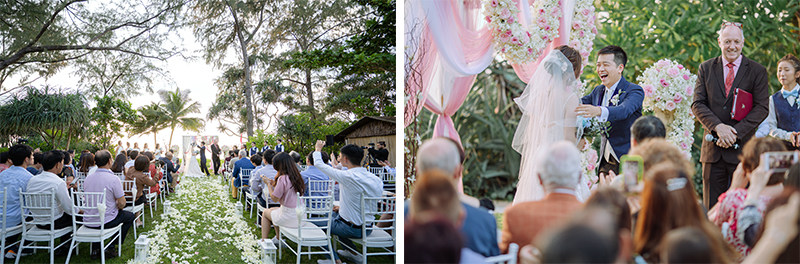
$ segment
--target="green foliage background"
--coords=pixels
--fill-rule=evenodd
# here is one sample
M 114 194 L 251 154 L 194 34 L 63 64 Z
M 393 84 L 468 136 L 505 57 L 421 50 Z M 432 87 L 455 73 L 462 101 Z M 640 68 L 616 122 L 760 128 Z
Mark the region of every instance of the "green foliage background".
M 738 1 L 728 0 L 609 0 L 595 2 L 598 32 L 593 51 L 580 79 L 588 80 L 590 86 L 600 85 L 594 65 L 597 50 L 607 45 L 620 45 L 628 54 L 628 63 L 623 74 L 627 80 L 634 82 L 641 72 L 658 60 L 666 58 L 674 60 L 696 73 L 700 63 L 720 55 L 716 33 L 723 20 L 743 23 L 745 38 L 743 54 L 767 67 L 770 78 L 770 89 L 773 93 L 781 88 L 775 76 L 777 61 L 786 54 L 798 55 L 800 44 L 798 33 L 798 0 L 779 0 L 771 1 L 749 0 Z M 467 154 L 464 166 L 464 187 L 467 194 L 477 197 L 511 200 L 515 192 L 520 155 L 510 147 L 520 116 L 518 109 L 512 100 L 520 94 L 525 85 L 504 61 L 492 63 L 485 72 L 478 74 L 477 79 L 465 102 L 453 117 Z M 696 165 L 695 186 L 697 193 L 702 195 L 701 167 L 699 162 L 702 126 L 697 122 L 692 155 Z M 422 123 L 421 135 L 423 139 L 430 137 L 436 117 L 426 110 L 419 116 Z

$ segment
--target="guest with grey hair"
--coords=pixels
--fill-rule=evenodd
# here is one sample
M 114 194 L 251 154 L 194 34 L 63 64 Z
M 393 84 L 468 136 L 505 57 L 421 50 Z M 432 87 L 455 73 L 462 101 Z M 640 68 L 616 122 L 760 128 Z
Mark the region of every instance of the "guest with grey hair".
M 466 247 L 475 252 L 487 257 L 499 255 L 500 253 L 497 241 L 497 224 L 494 216 L 490 214 L 486 211 L 477 207 L 478 200 L 461 193 L 460 198 L 463 209 L 465 215 L 463 224 L 460 228 L 460 232 L 466 238 Z M 464 159 L 464 154 L 460 147 L 454 140 L 444 137 L 440 137 L 428 140 L 421 145 L 418 151 L 417 162 L 416 175 L 423 175 L 427 172 L 435 170 L 440 170 L 450 176 L 455 189 L 461 179 L 462 163 Z M 410 203 L 406 203 L 406 218 L 408 215 Z
M 240 173 L 241 173 L 242 169 L 248 169 L 253 170 L 255 167 L 248 157 L 246 157 L 247 151 L 245 150 L 239 150 L 239 160 L 235 162 L 232 175 L 233 186 L 237 188 L 245 185 L 249 186 L 249 182 L 242 182 L 239 177 Z M 233 192 L 234 199 L 239 194 Z
M 510 244 L 526 245 L 530 243 L 543 231 L 553 227 L 566 220 L 575 212 L 581 209 L 583 205 L 578 199 L 575 189 L 581 179 L 581 154 L 572 142 L 560 141 L 540 151 L 537 155 L 537 175 L 546 194 L 542 200 L 517 203 L 506 209 L 503 218 L 503 227 L 500 245 L 501 251 L 506 252 Z

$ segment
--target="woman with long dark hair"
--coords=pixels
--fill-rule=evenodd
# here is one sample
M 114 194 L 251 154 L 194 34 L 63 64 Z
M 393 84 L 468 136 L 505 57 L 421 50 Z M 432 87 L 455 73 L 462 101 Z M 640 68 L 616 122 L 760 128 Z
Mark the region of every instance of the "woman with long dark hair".
M 127 161 L 127 156 L 124 154 L 118 154 L 115 159 L 112 165 L 111 171 L 115 173 L 124 173 L 124 166 Z
M 97 170 L 97 166 L 95 165 L 94 156 L 95 155 L 90 152 L 86 152 L 81 155 L 80 160 L 80 165 L 79 172 L 80 172 L 84 173 L 85 177 L 93 173 Z
M 270 224 L 274 223 L 276 234 L 272 241 L 278 244 L 277 235 L 279 231 L 279 226 L 294 228 L 298 228 L 297 215 L 295 208 L 303 204 L 297 204 L 298 197 L 296 193 L 304 193 L 305 189 L 305 184 L 298 169 L 292 157 L 286 153 L 280 153 L 273 158 L 273 167 L 278 173 L 273 181 L 266 176 L 261 176 L 263 181 L 269 183 L 267 184 L 269 195 L 273 201 L 278 201 L 281 206 L 267 209 L 262 212 L 262 240 L 268 237 Z

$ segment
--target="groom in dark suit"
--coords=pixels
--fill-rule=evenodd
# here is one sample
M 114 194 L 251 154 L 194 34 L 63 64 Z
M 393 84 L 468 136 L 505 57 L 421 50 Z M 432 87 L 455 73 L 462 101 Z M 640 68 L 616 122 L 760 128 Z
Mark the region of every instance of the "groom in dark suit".
M 739 162 L 738 156 L 741 148 L 755 133 L 759 125 L 768 115 L 769 94 L 768 87 L 768 75 L 764 66 L 741 55 L 741 51 L 744 42 L 742 24 L 725 21 L 719 31 L 718 43 L 723 55 L 708 60 L 700 64 L 692 108 L 693 113 L 703 126 L 705 131 L 704 136 L 711 134 L 719 139 L 716 143 L 703 140 L 702 144 L 700 161 L 702 165 L 703 175 L 703 203 L 708 208 L 714 207 L 719 196 L 729 188 L 732 175 Z M 731 111 L 734 97 L 733 93 L 736 88 L 749 92 L 753 95 L 752 109 L 740 122 L 731 118 Z M 739 149 L 734 148 L 734 144 L 739 144 Z
M 610 128 L 601 136 L 600 163 L 597 172 L 607 174 L 609 170 L 618 172 L 620 157 L 628 153 L 630 146 L 630 128 L 636 119 L 642 115 L 642 104 L 644 96 L 643 89 L 638 85 L 629 82 L 621 75 L 627 62 L 627 55 L 623 49 L 617 46 L 611 45 L 599 50 L 596 64 L 597 72 L 603 84 L 594 88 L 592 92 L 581 99 L 582 104 L 574 110 L 577 114 L 587 118 L 596 117 L 600 122 L 610 121 Z
M 211 146 L 210 145 L 212 156 L 213 167 L 214 169 L 215 175 L 219 175 L 220 159 L 221 150 L 218 145 L 218 139 L 214 139 Z

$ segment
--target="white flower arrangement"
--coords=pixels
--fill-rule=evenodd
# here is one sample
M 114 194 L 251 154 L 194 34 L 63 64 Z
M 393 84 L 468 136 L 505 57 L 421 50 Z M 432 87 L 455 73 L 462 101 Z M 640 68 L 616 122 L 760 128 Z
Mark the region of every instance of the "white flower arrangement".
M 694 141 L 693 137 L 695 121 L 695 117 L 691 110 L 691 105 L 697 76 L 675 61 L 667 59 L 662 59 L 648 68 L 637 78 L 644 91 L 645 98 L 643 102 L 643 109 L 655 112 L 656 116 L 662 119 L 667 130 L 667 140 L 680 148 L 688 159 L 691 159 L 691 147 Z
M 597 33 L 597 29 L 595 25 L 596 17 L 595 13 L 594 0 L 577 0 L 570 33 L 570 39 L 569 46 L 578 50 L 582 58 L 582 66 L 580 72 L 582 75 L 583 69 L 589 62 L 588 58 L 590 55 L 594 45 L 594 40 Z
M 562 0 L 538 0 L 531 7 L 532 20 L 530 25 L 522 25 L 516 16 L 520 11 L 513 0 L 486 0 L 484 11 L 485 18 L 494 37 L 494 44 L 509 62 L 519 64 L 535 61 L 542 53 L 543 49 L 554 39 L 559 37 L 559 21 L 562 16 Z

